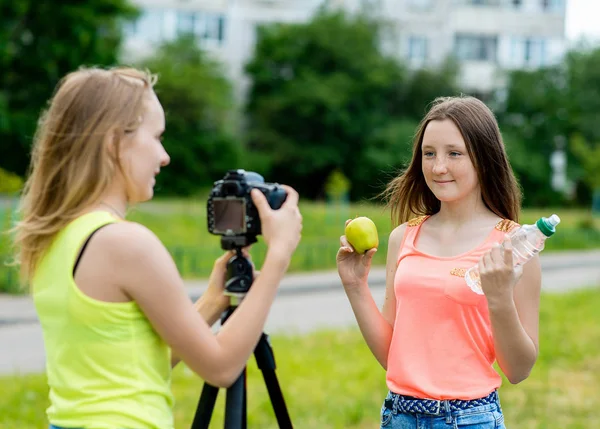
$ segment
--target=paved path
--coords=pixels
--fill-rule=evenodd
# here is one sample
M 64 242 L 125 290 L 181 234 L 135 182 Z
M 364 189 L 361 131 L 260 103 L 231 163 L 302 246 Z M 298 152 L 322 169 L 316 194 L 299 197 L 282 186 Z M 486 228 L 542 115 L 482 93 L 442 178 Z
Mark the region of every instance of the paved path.
M 269 333 L 303 333 L 322 328 L 332 328 L 352 326 L 356 323 L 335 271 L 326 271 L 306 274 L 288 274 L 281 285 L 279 293 L 268 319 L 265 331 Z M 44 353 L 41 332 L 30 297 L 0 297 L 0 374 L 20 372 L 38 372 L 43 370 L 44 362 Z M 548 292 L 564 292 L 588 286 L 600 285 L 600 251 L 585 252 L 551 253 L 542 255 L 543 289 Z M 370 275 L 370 285 L 375 301 L 381 306 L 384 292 L 385 274 L 383 267 L 374 267 Z M 206 286 L 206 281 L 188 281 L 187 285 L 193 298 L 199 296 Z

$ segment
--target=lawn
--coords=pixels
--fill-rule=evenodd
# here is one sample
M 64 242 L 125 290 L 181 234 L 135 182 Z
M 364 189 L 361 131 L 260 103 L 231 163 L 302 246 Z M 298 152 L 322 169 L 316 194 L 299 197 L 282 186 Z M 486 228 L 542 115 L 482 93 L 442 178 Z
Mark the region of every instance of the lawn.
M 600 306 L 600 286 L 598 288 L 564 294 L 543 295 L 540 325 L 541 349 L 539 359 L 530 377 L 520 385 L 511 385 L 505 381 L 500 392 L 508 429 L 583 429 L 600 428 L 600 327 L 597 311 Z M 366 348 L 356 328 L 342 331 L 322 331 L 303 336 L 273 336 L 272 342 L 278 367 L 277 372 L 294 426 L 301 429 L 373 429 L 378 427 L 378 414 L 385 392 L 384 373 Z M 42 429 L 47 427 L 43 411 L 47 406 L 47 391 L 44 375 L 0 378 L 0 389 L 3 393 L 0 403 L 0 429 Z M 175 407 L 176 429 L 190 428 L 203 382 L 184 367 L 180 367 L 174 373 L 173 388 L 177 402 Z M 248 403 L 249 428 L 271 429 L 277 427 L 264 384 L 253 360 L 249 362 Z M 210 428 L 223 428 L 222 421 L 225 391 L 221 391 Z
M 208 233 L 207 227 L 205 198 L 191 199 L 158 200 L 143 204 L 131 209 L 128 218 L 141 223 L 153 231 L 169 249 L 183 277 L 188 278 L 206 278 L 210 272 L 215 258 L 222 253 L 219 237 Z M 339 238 L 343 233 L 346 219 L 358 216 L 368 216 L 376 223 L 380 237 L 380 251 L 375 254 L 374 265 L 385 265 L 388 237 L 392 227 L 389 213 L 383 207 L 372 202 L 361 202 L 348 205 L 336 205 L 302 200 L 299 205 L 303 216 L 302 240 L 293 257 L 289 268 L 289 272 L 310 271 L 328 269 L 335 269 L 335 255 L 339 247 Z M 557 232 L 546 244 L 546 251 L 595 248 L 600 247 L 600 218 L 593 220 L 589 212 L 581 209 L 548 209 L 524 209 L 521 223 L 533 223 L 541 216 L 549 216 L 553 213 L 559 214 L 562 220 Z M 14 290 L 14 280 L 16 276 L 0 265 L 0 291 Z M 251 253 L 256 266 L 260 266 L 264 260 L 265 246 L 259 236 L 259 242 L 253 245 Z M 7 236 L 0 236 L 0 259 L 7 248 Z M 0 229 L 7 228 L 9 216 L 0 212 Z M 10 282 L 6 279 L 12 274 Z

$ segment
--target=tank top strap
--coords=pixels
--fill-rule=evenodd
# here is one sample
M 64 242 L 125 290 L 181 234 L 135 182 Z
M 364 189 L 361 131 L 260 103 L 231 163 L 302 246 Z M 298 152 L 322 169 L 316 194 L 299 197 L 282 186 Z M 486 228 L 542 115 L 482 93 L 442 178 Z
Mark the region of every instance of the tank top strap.
M 417 235 L 423 222 L 430 216 L 428 215 L 422 215 L 424 216 L 419 216 L 412 219 L 407 222 L 407 226 L 402 240 L 400 246 L 396 263 L 398 263 L 402 257 L 414 250 L 414 242 Z
M 63 230 L 63 242 L 64 246 L 62 250 L 67 261 L 72 265 L 71 269 L 73 268 L 83 247 L 92 234 L 100 228 L 109 224 L 122 221 L 110 213 L 105 211 L 97 211 L 83 215 L 75 220 Z
M 506 234 L 521 226 L 519 224 L 509 219 L 501 219 L 496 225 L 494 229 L 492 234 L 489 236 L 488 241 L 498 242 L 502 240 Z

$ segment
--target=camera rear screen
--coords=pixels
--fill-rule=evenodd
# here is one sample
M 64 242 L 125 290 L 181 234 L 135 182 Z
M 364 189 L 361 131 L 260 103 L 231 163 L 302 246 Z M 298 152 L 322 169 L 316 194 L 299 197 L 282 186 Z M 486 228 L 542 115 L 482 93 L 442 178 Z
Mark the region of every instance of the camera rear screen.
M 214 231 L 217 233 L 229 233 L 238 234 L 246 232 L 245 213 L 245 203 L 244 199 L 227 199 L 213 198 L 214 218 Z

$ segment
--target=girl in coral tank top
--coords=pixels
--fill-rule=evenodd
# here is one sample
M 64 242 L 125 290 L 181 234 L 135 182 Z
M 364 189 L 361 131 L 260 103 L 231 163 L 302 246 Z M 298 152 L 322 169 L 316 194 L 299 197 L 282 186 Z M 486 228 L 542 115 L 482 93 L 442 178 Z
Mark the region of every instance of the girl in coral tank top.
M 443 429 L 467 426 L 471 429 L 506 428 L 497 392 L 502 379 L 493 366 L 495 361 L 511 383 L 516 384 L 527 378 L 538 356 L 538 328 L 541 273 L 539 258 L 535 257 L 521 268 L 513 268 L 511 245 L 505 234 L 517 226 L 521 200 L 521 194 L 509 163 L 495 117 L 483 102 L 471 97 L 438 98 L 421 123 L 415 137 L 412 160 L 407 169 L 390 183 L 385 193 L 396 228 L 389 234 L 385 300 L 380 312 L 369 290 L 367 280 L 372 258 L 377 248 L 358 255 L 343 235 L 337 257 L 338 271 L 363 336 L 373 354 L 386 371 L 386 382 L 389 390 L 381 410 L 381 428 L 406 429 L 411 428 Z M 474 293 L 464 282 L 464 272 L 476 263 L 479 267 L 484 295 Z

